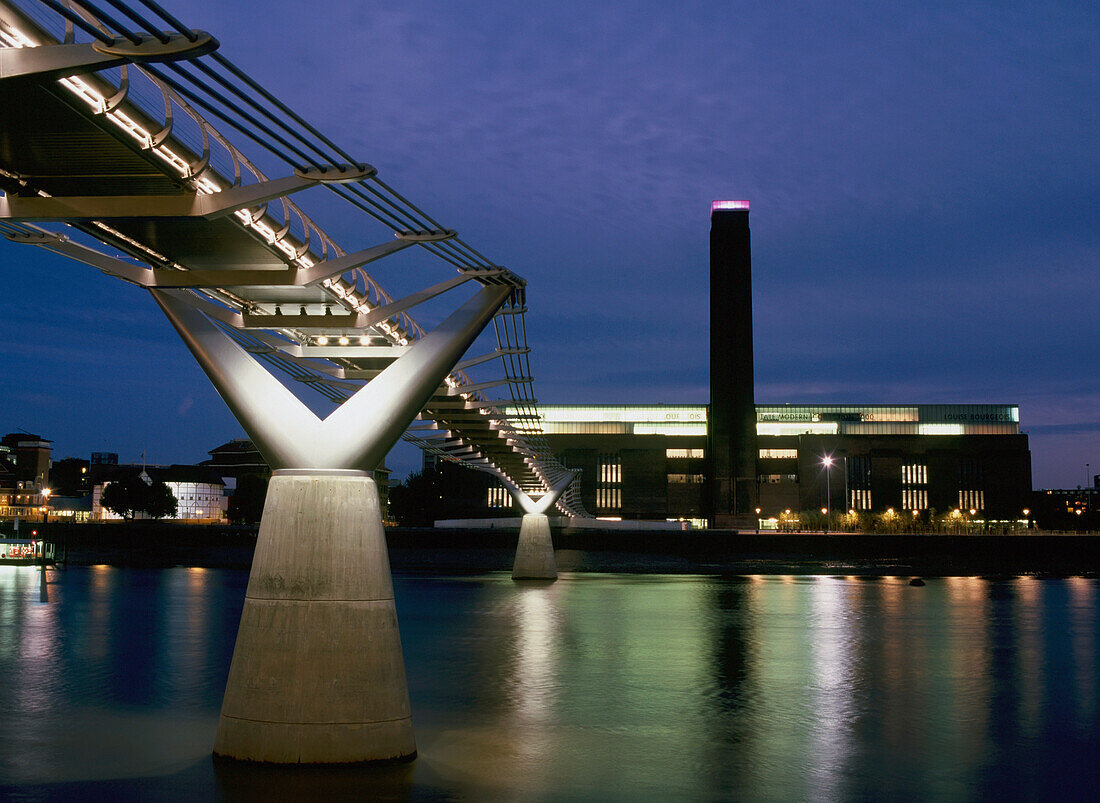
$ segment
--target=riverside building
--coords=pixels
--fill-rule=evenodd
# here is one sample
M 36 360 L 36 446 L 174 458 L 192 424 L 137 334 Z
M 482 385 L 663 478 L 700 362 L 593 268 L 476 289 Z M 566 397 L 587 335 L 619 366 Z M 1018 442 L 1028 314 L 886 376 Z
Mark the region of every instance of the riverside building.
M 582 504 L 599 518 L 683 521 L 699 526 L 755 529 L 789 511 L 934 513 L 958 511 L 995 519 L 1019 519 L 1031 496 L 1031 466 L 1027 435 L 1020 432 L 1018 406 L 978 404 L 757 405 L 754 395 L 749 201 L 714 201 L 711 210 L 711 258 L 710 405 L 539 405 L 539 425 L 556 457 L 569 467 L 579 469 Z M 512 507 L 505 488 L 486 477 L 484 502 L 491 516 Z M 519 417 L 517 427 L 536 423 Z
M 789 510 L 920 511 L 976 510 L 989 517 L 1018 517 L 1030 493 L 1030 456 L 1026 435 L 1020 433 L 1017 405 L 755 405 L 754 426 L 756 447 L 752 484 L 748 486 L 751 527 Z M 707 523 L 711 479 L 708 475 L 708 409 L 702 405 L 539 405 L 539 423 L 555 455 L 568 467 L 581 469 L 580 490 L 585 508 L 603 518 L 685 520 L 702 527 Z M 487 498 L 507 507 L 506 496 L 490 489 Z

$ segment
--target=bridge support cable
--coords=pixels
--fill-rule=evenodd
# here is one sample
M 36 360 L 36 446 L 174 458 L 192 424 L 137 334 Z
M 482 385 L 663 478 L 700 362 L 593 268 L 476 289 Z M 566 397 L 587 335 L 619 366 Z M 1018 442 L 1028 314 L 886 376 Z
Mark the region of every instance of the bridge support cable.
M 199 89 L 193 93 L 174 81 L 170 84 L 175 92 L 187 92 L 191 101 L 209 110 L 213 110 L 273 153 L 291 164 L 301 165 L 303 161 L 315 165 L 352 157 L 220 54 L 212 54 L 211 61 L 224 72 L 218 72 L 202 60 L 168 65 L 181 78 Z M 422 227 L 430 234 L 430 227 L 440 228 L 436 221 L 375 176 L 372 172 L 358 181 L 339 185 L 327 184 L 349 202 L 392 226 Z M 450 233 L 447 243 L 436 237 L 425 238 L 420 244 L 460 270 L 474 268 L 502 270 Z M 510 355 L 502 363 L 509 378 L 512 400 L 526 414 L 532 410 L 533 395 L 523 377 L 531 377 L 527 356 Z M 497 339 L 508 348 L 526 348 L 526 334 L 522 318 L 512 311 Z M 538 434 L 527 427 L 527 433 L 516 433 L 535 442 L 539 463 L 552 459 Z M 105 21 L 122 36 L 134 41 L 145 41 L 142 34 L 127 31 L 116 18 Z M 177 280 L 181 286 L 198 286 L 208 280 L 205 275 Z M 81 7 L 104 22 L 104 15 L 95 3 L 83 2 Z M 163 70 L 147 65 L 144 69 L 165 82 L 171 81 Z M 195 38 L 194 34 L 171 20 L 185 40 Z M 147 7 L 164 18 L 163 10 L 154 4 Z M 257 114 L 271 123 L 271 127 L 258 123 Z M 225 108 L 219 109 L 208 101 L 212 97 Z M 552 480 L 549 476 L 539 476 L 543 485 Z M 50 199 L 32 199 L 31 205 L 40 200 L 49 205 Z M 224 92 L 210 85 L 215 82 Z M 275 134 L 275 127 L 286 135 Z M 278 283 L 290 283 L 285 277 Z M 117 8 L 124 4 L 111 2 Z
M 213 37 L 189 29 L 149 0 L 61 0 L 0 0 L 0 136 L 6 144 L 0 157 L 0 229 L 9 239 L 61 253 L 148 289 L 275 472 L 268 496 L 215 750 L 227 756 L 277 762 L 340 762 L 407 757 L 416 752 L 373 469 L 400 436 L 455 463 L 492 474 L 521 492 L 543 518 L 551 507 L 581 516 L 573 474 L 554 458 L 541 432 L 527 340 L 525 280 L 484 256 L 381 179 L 213 48 Z M 314 184 L 393 233 L 394 240 L 358 250 L 341 248 L 287 196 Z M 393 298 L 367 273 L 366 264 L 415 244 L 459 274 L 401 298 Z M 412 319 L 410 308 L 472 279 L 479 285 L 472 297 L 429 332 Z M 291 168 L 293 175 L 270 179 L 203 115 L 215 117 Z M 337 406 L 320 418 L 297 398 L 304 389 Z M 496 347 L 462 355 L 492 319 Z M 71 227 L 62 234 L 20 221 L 33 219 Z

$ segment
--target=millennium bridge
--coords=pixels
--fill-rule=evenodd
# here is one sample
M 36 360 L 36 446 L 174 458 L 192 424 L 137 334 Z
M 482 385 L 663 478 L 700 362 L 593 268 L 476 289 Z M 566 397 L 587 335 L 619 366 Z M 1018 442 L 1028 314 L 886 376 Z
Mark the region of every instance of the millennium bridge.
M 280 763 L 326 763 L 409 759 L 416 751 L 379 501 L 372 473 L 400 437 L 435 455 L 496 476 L 525 512 L 513 572 L 515 579 L 556 577 L 547 511 L 585 517 L 571 472 L 553 458 L 539 430 L 526 329 L 527 282 L 514 271 L 496 264 L 387 183 L 376 168 L 343 149 L 221 53 L 215 36 L 191 28 L 153 0 L 0 0 L 0 231 L 10 241 L 58 253 L 148 291 L 273 470 L 214 748 L 221 757 Z M 441 273 L 423 277 L 424 289 L 395 299 L 372 276 L 367 266 L 410 248 L 426 250 Z M 322 189 L 343 216 L 353 215 L 365 242 L 338 244 L 291 196 Z M 411 309 L 445 295 L 461 298 L 430 330 L 413 319 Z M 335 408 L 322 418 L 298 397 L 309 394 Z M 466 356 L 479 339 L 491 343 Z

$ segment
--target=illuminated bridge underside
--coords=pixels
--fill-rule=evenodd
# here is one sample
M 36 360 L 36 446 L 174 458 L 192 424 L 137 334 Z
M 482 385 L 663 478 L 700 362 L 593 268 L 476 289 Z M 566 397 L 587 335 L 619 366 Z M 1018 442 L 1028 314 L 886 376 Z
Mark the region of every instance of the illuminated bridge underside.
M 410 308 L 465 285 L 506 288 L 492 321 L 497 344 L 456 364 L 431 392 L 403 438 L 448 460 L 489 472 L 536 498 L 559 486 L 569 473 L 553 459 L 538 428 L 524 321 L 525 281 L 509 270 L 493 264 L 378 178 L 374 168 L 356 161 L 217 54 L 213 38 L 183 28 L 153 2 L 123 16 L 105 13 L 99 3 L 68 3 L 68 19 L 48 4 L 0 2 L 0 228 L 8 239 L 60 253 L 189 307 L 261 364 L 341 405 L 429 334 L 410 316 Z M 413 246 L 427 250 L 455 271 L 423 290 L 395 300 L 380 287 L 364 266 Z M 381 233 L 349 250 L 340 247 L 290 199 L 293 194 L 319 185 L 331 191 Z M 215 115 L 286 165 L 284 174 L 270 179 L 208 120 Z M 587 515 L 572 488 L 556 504 L 567 515 Z M 151 17 L 165 29 L 136 25 L 137 35 L 122 24 Z

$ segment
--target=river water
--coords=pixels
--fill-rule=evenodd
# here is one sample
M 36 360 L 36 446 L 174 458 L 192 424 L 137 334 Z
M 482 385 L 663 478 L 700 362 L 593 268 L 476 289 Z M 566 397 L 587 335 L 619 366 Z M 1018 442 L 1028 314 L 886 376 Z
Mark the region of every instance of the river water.
M 210 753 L 247 579 L 242 571 L 190 569 L 139 570 L 98 566 L 48 570 L 44 602 L 38 569 L 0 566 L 0 796 L 18 799 L 513 799 L 534 800 L 801 799 L 1097 799 L 1100 789 L 1100 580 L 933 578 L 915 588 L 904 578 L 876 577 L 631 575 L 566 573 L 553 585 L 516 586 L 506 573 L 449 576 L 395 572 L 395 589 L 420 756 L 408 766 L 364 769 L 274 769 L 213 762 Z

